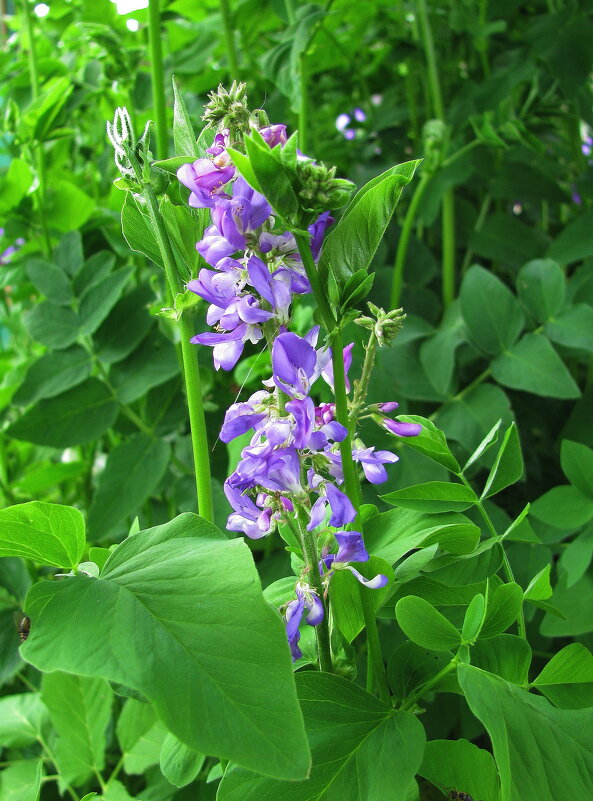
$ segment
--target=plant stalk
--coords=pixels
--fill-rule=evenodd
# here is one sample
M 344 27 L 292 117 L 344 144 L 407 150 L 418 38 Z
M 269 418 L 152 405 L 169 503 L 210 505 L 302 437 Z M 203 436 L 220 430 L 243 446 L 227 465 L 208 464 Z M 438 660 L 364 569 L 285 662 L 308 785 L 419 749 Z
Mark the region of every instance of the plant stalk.
M 419 205 L 422 199 L 432 177 L 429 172 L 423 172 L 408 207 L 405 217 L 397 247 L 396 256 L 393 274 L 391 292 L 390 309 L 394 309 L 399 307 L 403 282 L 403 277 L 409 241 Z
M 159 0 L 149 0 L 149 42 L 153 108 L 156 119 L 157 157 L 163 159 L 167 158 L 168 152 L 168 135 L 165 94 L 163 64 L 161 40 L 161 24 Z
M 226 43 L 226 47 L 229 69 L 232 80 L 238 80 L 239 76 L 238 58 L 232 21 L 232 15 L 229 0 L 219 0 L 221 14 L 222 18 Z

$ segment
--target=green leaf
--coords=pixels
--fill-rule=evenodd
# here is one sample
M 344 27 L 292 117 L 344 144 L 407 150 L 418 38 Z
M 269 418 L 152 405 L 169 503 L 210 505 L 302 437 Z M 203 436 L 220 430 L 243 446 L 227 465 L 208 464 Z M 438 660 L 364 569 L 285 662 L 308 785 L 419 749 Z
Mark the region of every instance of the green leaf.
M 124 268 L 109 275 L 88 287 L 80 297 L 79 315 L 82 334 L 89 334 L 94 332 L 107 316 L 120 297 L 123 289 L 133 272 L 132 268 Z
M 553 593 L 549 578 L 552 565 L 548 564 L 533 577 L 530 582 L 524 593 L 525 600 L 536 601 L 541 601 L 549 599 Z
M 262 191 L 250 160 L 245 154 L 228 146 L 227 150 L 235 166 L 241 175 L 252 188 L 261 193 Z
M 188 163 L 192 163 L 196 160 L 197 156 L 177 156 L 153 162 L 152 165 L 172 175 L 176 175 L 176 174 L 180 167 Z M 195 141 L 195 137 L 193 137 L 194 143 Z
M 444 433 L 436 427 L 432 421 L 418 415 L 398 415 L 395 419 L 399 421 L 417 423 L 422 424 L 422 429 L 418 435 L 413 437 L 398 437 L 398 440 L 407 446 L 423 454 L 456 474 L 460 472 L 460 467 L 457 461 L 449 449 Z
M 520 443 L 516 425 L 513 422 L 506 432 L 485 484 L 481 497 L 483 499 L 496 494 L 507 487 L 517 482 L 523 476 L 523 462 Z
M 84 256 L 82 242 L 82 237 L 80 231 L 73 230 L 61 236 L 57 246 L 55 247 L 53 256 L 55 264 L 71 276 L 77 276 L 83 267 L 84 261 Z
M 589 498 L 593 499 L 593 449 L 590 448 L 580 443 L 565 439 L 562 441 L 561 450 L 561 466 L 564 473 L 568 480 L 582 493 Z
M 421 762 L 424 744 L 424 732 L 417 718 L 409 712 L 394 711 L 353 683 L 337 676 L 315 672 L 309 672 L 296 675 L 297 686 L 313 757 L 311 776 L 304 782 L 278 782 L 235 768 L 226 771 L 218 791 L 218 801 L 260 801 L 264 799 L 288 801 L 366 801 L 406 801 L 408 789 Z
M 149 699 L 169 730 L 195 750 L 231 759 L 259 772 L 285 778 L 304 778 L 309 768 L 309 755 L 295 691 L 288 647 L 281 619 L 264 600 L 250 550 L 240 538 L 228 540 L 212 525 L 192 514 L 185 514 L 166 524 L 131 536 L 113 551 L 98 579 L 80 576 L 36 584 L 29 593 L 25 610 L 31 619 L 31 634 L 21 648 L 24 658 L 43 671 L 65 670 L 83 675 L 100 676 L 134 689 Z M 156 662 L 145 655 L 159 653 Z M 54 648 L 57 637 L 61 648 Z
M 576 398 L 581 394 L 577 384 L 557 353 L 546 338 L 537 334 L 529 333 L 524 335 L 520 341 L 493 360 L 491 367 L 494 378 L 502 384 L 509 387 L 530 392 L 544 397 L 565 398 Z
M 35 496 L 66 481 L 77 478 L 87 471 L 87 466 L 81 461 L 73 462 L 48 462 L 36 463 L 23 475 L 13 482 L 13 489 L 22 495 Z
M 0 794 L 3 801 L 38 801 L 40 793 L 43 770 L 43 760 L 29 759 L 14 762 L 0 772 Z
M 593 308 L 587 304 L 581 303 L 570 307 L 546 323 L 545 328 L 546 335 L 554 342 L 567 347 L 582 349 L 593 353 Z
M 65 271 L 57 265 L 40 259 L 32 259 L 27 262 L 26 271 L 30 281 L 35 285 L 36 289 L 46 296 L 47 299 L 55 303 L 69 305 L 73 299 L 73 291 L 71 282 Z
M 163 743 L 160 755 L 160 768 L 162 773 L 169 782 L 177 787 L 183 787 L 189 784 L 196 778 L 202 767 L 206 758 L 205 756 L 191 749 L 169 732 Z
M 170 457 L 170 449 L 167 443 L 143 433 L 138 433 L 116 446 L 109 454 L 105 466 L 98 479 L 98 484 L 89 513 L 89 530 L 93 539 L 104 539 L 116 525 L 138 510 L 159 484 L 165 472 Z
M 507 264 L 518 268 L 531 258 L 544 255 L 548 241 L 547 237 L 535 227 L 525 224 L 508 212 L 501 212 L 490 215 L 486 220 L 479 231 L 474 230 L 470 236 L 469 245 L 473 252 L 481 257 Z
M 397 700 L 403 702 L 416 690 L 428 681 L 432 679 L 451 662 L 451 653 L 436 652 L 420 647 L 408 639 L 396 649 L 388 662 L 387 673 L 389 684 Z
M 593 527 L 589 527 L 571 541 L 561 553 L 558 563 L 558 573 L 562 578 L 564 584 L 568 588 L 574 585 L 584 574 L 588 570 L 593 554 Z
M 486 435 L 475 450 L 473 452 L 465 464 L 462 472 L 465 473 L 469 467 L 475 463 L 495 444 L 498 439 L 499 430 L 502 424 L 502 420 L 498 420 Z
M 500 634 L 486 639 L 481 639 L 471 648 L 471 663 L 476 667 L 499 676 L 504 679 L 518 685 L 525 686 L 528 681 L 528 673 L 532 655 L 530 645 L 524 638 L 509 634 Z
M 523 592 L 520 586 L 514 583 L 500 585 L 491 595 L 488 600 L 487 612 L 480 636 L 485 639 L 502 633 L 517 620 L 523 601 Z
M 517 339 L 523 327 L 523 315 L 520 306 L 512 292 L 493 274 L 481 267 L 474 265 L 465 275 L 460 292 L 461 311 L 469 336 L 478 348 L 490 355 L 495 355 L 507 350 Z
M 115 254 L 108 251 L 99 251 L 92 255 L 77 272 L 74 282 L 74 287 L 77 295 L 82 294 L 89 287 L 102 281 L 112 270 L 116 262 L 116 258 Z
M 491 754 L 466 740 L 434 740 L 426 743 L 423 762 L 419 770 L 419 774 L 447 794 L 452 790 L 469 795 L 481 801 L 499 801 L 499 782 L 495 763 Z
M 199 154 L 195 135 L 189 114 L 186 105 L 180 92 L 177 82 L 173 76 L 172 82 L 174 95 L 173 124 L 173 139 L 176 156 L 184 156 L 198 158 Z M 166 154 L 158 154 L 162 157 Z
M 130 192 L 126 192 L 121 214 L 122 233 L 131 250 L 144 254 L 157 265 L 163 267 L 162 259 L 156 238 L 148 215 L 141 209 L 139 204 Z
M 533 682 L 532 685 L 545 695 L 552 703 L 563 708 L 580 708 L 593 706 L 593 655 L 586 647 L 579 643 L 571 643 L 553 656 Z
M 67 77 L 58 77 L 47 81 L 38 97 L 33 100 L 23 113 L 19 123 L 19 136 L 26 140 L 31 138 L 43 141 L 49 132 L 53 123 L 74 89 L 74 84 Z
M 430 566 L 430 578 L 442 583 L 459 587 L 468 584 L 475 584 L 483 581 L 493 575 L 500 567 L 503 555 L 502 548 L 498 543 L 491 539 L 482 542 L 472 553 L 460 556 L 444 554 L 435 559 Z
M 564 530 L 573 530 L 579 528 L 593 518 L 593 499 L 584 495 L 576 488 L 571 485 L 561 485 L 551 489 L 531 504 L 530 515 L 556 528 Z
M 566 587 L 563 581 L 559 582 L 554 591 L 552 600 L 555 609 L 560 611 L 561 615 L 554 614 L 551 610 L 546 613 L 540 627 L 541 634 L 546 637 L 560 637 L 577 636 L 593 631 L 593 622 L 590 611 L 593 607 L 593 577 L 586 572 L 582 578 L 570 587 Z
M 153 298 L 153 294 L 149 287 L 143 285 L 136 288 L 118 301 L 103 324 L 97 330 L 93 336 L 97 357 L 104 363 L 110 364 L 122 360 L 138 346 L 153 325 L 153 321 L 146 307 Z
M 484 619 L 484 615 L 486 607 L 484 595 L 480 593 L 474 596 L 468 607 L 464 618 L 462 632 L 462 637 L 465 642 L 473 642 L 478 638 Z
M 476 503 L 478 499 L 472 489 L 461 484 L 438 481 L 433 481 L 408 487 L 380 496 L 382 500 L 395 506 L 429 512 L 463 511 Z
M 60 672 L 54 672 L 43 676 L 42 693 L 42 701 L 48 709 L 53 727 L 58 736 L 55 752 L 56 766 L 60 775 L 60 786 L 62 790 L 68 785 L 82 783 L 96 771 L 102 770 L 105 762 L 106 729 L 111 717 L 112 692 L 107 683 L 101 679 L 76 676 Z
M 133 698 L 127 698 L 116 725 L 116 735 L 122 753 L 126 774 L 143 774 L 147 768 L 158 763 L 163 742 L 166 736 L 166 729 L 158 719 L 156 712 L 151 704 L 141 702 Z
M 529 262 L 522 267 L 517 276 L 517 293 L 520 300 L 523 305 L 538 323 L 544 323 L 559 312 L 564 303 L 566 288 L 566 279 L 558 264 L 550 259 L 537 259 Z
M 482 440 L 496 423 L 501 419 L 503 425 L 507 426 L 514 420 L 509 398 L 501 388 L 492 384 L 480 384 L 461 398 L 447 402 L 441 408 L 436 416 L 436 423 L 445 433 L 449 440 L 455 440 L 461 443 L 469 454 L 474 450 L 476 442 Z
M 350 571 L 346 570 L 336 571 L 330 582 L 330 594 L 332 609 L 337 627 L 348 642 L 352 642 L 365 626 L 361 600 L 361 593 L 370 593 L 375 611 L 379 609 L 389 596 L 393 579 L 393 570 L 389 564 L 373 554 L 367 562 L 356 564 L 356 568 L 365 578 L 370 579 L 379 574 L 387 575 L 390 583 L 383 588 L 371 590 L 362 586 Z
M 61 349 L 70 346 L 78 338 L 80 322 L 77 314 L 71 309 L 48 300 L 40 303 L 24 314 L 24 323 L 30 335 L 35 339 L 50 348 Z
M 77 566 L 82 556 L 85 545 L 85 528 L 83 516 L 80 511 L 72 507 L 36 501 L 26 503 L 0 510 L 0 556 L 17 556 L 30 559 L 40 564 L 72 568 Z
M 447 651 L 457 648 L 462 642 L 461 636 L 456 627 L 427 601 L 420 597 L 409 595 L 399 600 L 396 605 L 395 612 L 398 623 L 403 632 L 415 643 L 430 650 L 441 651 Z
M 9 436 L 38 444 L 58 448 L 65 448 L 97 439 L 113 424 L 117 415 L 118 408 L 106 386 L 96 378 L 91 377 L 80 385 L 52 398 L 41 400 L 29 410 L 6 430 Z
M 274 210 L 284 218 L 293 218 L 298 211 L 299 203 L 291 182 L 291 176 L 281 160 L 279 154 L 280 146 L 272 150 L 256 131 L 252 131 L 251 135 L 244 138 L 247 155 L 250 161 L 251 167 L 261 191 L 264 195 Z
M 51 183 L 49 187 L 46 211 L 46 219 L 49 228 L 54 228 L 61 232 L 68 232 L 81 228 L 91 216 L 96 206 L 95 201 L 72 182 L 65 180 L 58 180 Z
M 458 301 L 454 301 L 446 310 L 443 321 L 438 331 L 421 345 L 419 353 L 421 362 L 425 372 L 432 384 L 438 392 L 444 395 L 449 394 L 453 377 L 455 364 L 455 354 L 458 348 L 466 339 L 466 335 Z
M 589 210 L 570 222 L 561 232 L 548 249 L 547 256 L 557 262 L 562 267 L 593 255 L 593 245 L 590 234 L 593 223 L 593 211 Z
M 593 724 L 593 709 L 565 711 L 553 708 L 545 699 L 534 696 L 495 676 L 467 665 L 460 665 L 458 669 L 459 680 L 472 712 L 485 726 L 490 736 L 501 782 L 501 801 L 557 801 L 561 798 L 587 798 L 593 796 L 593 745 L 590 735 Z
M 83 382 L 90 374 L 92 366 L 92 361 L 88 352 L 80 346 L 76 345 L 66 350 L 46 353 L 30 366 L 21 385 L 13 397 L 13 402 L 19 405 L 28 405 L 42 398 L 52 397 Z
M 396 165 L 370 181 L 356 193 L 338 223 L 325 239 L 320 258 L 318 269 L 322 282 L 327 281 L 330 270 L 341 287 L 357 270 L 367 270 L 390 222 L 404 187 L 412 180 L 415 170 L 420 162 L 416 160 Z
M 42 735 L 49 720 L 47 710 L 41 701 L 40 693 L 35 692 L 29 692 L 16 695 L 11 695 L 0 698 L 0 748 L 14 748 L 23 749 L 37 742 Z
M 158 329 L 153 329 L 137 348 L 125 361 L 121 361 L 111 370 L 110 379 L 116 390 L 118 399 L 125 403 L 129 403 L 141 397 L 152 387 L 160 385 L 177 375 L 179 371 L 179 365 L 175 348 L 171 341 L 164 336 Z
M 25 160 L 17 158 L 12 158 L 7 172 L 2 178 L 0 185 L 0 214 L 5 215 L 14 208 L 16 208 L 29 191 L 33 182 L 34 175 L 32 170 Z

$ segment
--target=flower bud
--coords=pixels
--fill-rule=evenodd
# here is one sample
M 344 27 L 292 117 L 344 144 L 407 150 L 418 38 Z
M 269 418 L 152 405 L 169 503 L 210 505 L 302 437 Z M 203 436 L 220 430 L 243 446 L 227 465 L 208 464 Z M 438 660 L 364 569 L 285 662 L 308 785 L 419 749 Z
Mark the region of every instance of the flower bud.
M 209 100 L 202 118 L 206 124 L 219 128 L 228 128 L 235 132 L 248 132 L 250 128 L 251 114 L 247 104 L 246 83 L 234 81 L 228 90 L 220 84 L 217 91 L 209 93 Z

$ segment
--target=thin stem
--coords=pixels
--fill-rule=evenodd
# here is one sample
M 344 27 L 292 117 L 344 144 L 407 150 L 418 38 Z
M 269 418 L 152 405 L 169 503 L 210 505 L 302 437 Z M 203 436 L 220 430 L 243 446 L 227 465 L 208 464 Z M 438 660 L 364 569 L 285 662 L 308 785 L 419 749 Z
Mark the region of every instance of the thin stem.
M 185 310 L 179 322 L 184 375 L 189 412 L 199 514 L 209 521 L 213 521 L 213 505 L 209 455 L 206 426 L 202 398 L 200 374 L 196 351 L 191 346 L 190 339 L 193 333 Z M 177 270 L 171 245 L 165 225 L 159 211 L 157 199 L 153 189 L 149 184 L 143 184 L 143 192 L 163 262 L 170 290 L 173 298 L 184 289 Z
M 168 139 L 163 64 L 161 40 L 161 24 L 159 0 L 149 0 L 149 36 L 150 62 L 153 108 L 156 119 L 157 154 L 160 159 L 165 159 L 168 154 Z
M 307 529 L 307 513 L 302 505 L 297 505 L 297 520 L 303 555 L 307 570 L 307 580 L 322 602 L 324 607 L 324 614 L 323 619 L 315 628 L 318 650 L 320 670 L 328 672 L 333 672 L 328 619 L 328 609 L 324 599 L 323 587 L 319 570 L 319 559 L 315 535 Z
M 453 189 L 449 189 L 443 196 L 442 201 L 442 297 L 445 308 L 449 306 L 454 299 L 455 295 L 455 224 L 454 201 Z
M 345 373 L 343 357 L 343 343 L 341 329 L 336 329 L 332 336 L 332 359 L 336 416 L 338 422 L 345 427 L 348 432 L 340 444 L 340 452 L 346 492 L 357 512 L 357 516 L 354 522 L 355 525 L 360 525 L 358 511 L 361 501 L 360 483 L 357 475 L 352 453 L 351 433 L 348 428 L 349 422 L 347 396 L 345 382 Z
M 355 383 L 355 387 L 352 402 L 350 406 L 350 411 L 348 427 L 350 431 L 356 431 L 358 418 L 365 404 L 373 368 L 378 347 L 378 340 L 374 329 L 372 329 L 368 341 L 365 348 L 365 356 L 362 367 L 360 380 Z
M 379 698 L 389 706 L 391 697 L 388 684 L 376 620 L 372 590 L 363 587 L 359 587 L 360 598 L 366 630 L 368 654 L 369 654 L 368 666 L 373 668 L 369 673 L 367 687 L 373 680 L 376 685 Z
M 425 0 L 418 0 L 417 4 L 421 35 L 423 47 L 427 63 L 429 87 L 435 116 L 441 120 L 445 119 L 439 76 L 437 67 L 435 50 L 430 23 L 427 12 Z
M 474 227 L 474 232 L 479 232 L 483 226 L 489 211 L 492 200 L 491 195 L 487 193 L 484 197 Z M 466 272 L 470 264 L 473 257 L 473 251 L 468 246 L 461 268 L 462 275 Z
M 229 70 L 233 79 L 238 80 L 239 76 L 238 58 L 232 21 L 232 15 L 229 0 L 219 0 L 225 36 Z
M 400 305 L 400 301 L 403 282 L 403 276 L 409 241 L 419 205 L 432 177 L 429 172 L 423 172 L 411 200 L 407 210 L 398 243 L 392 281 L 390 307 L 390 309 L 395 309 Z
M 458 393 L 450 399 L 456 401 L 462 400 L 463 398 L 478 386 L 491 375 L 491 370 L 492 369 L 488 368 L 480 374 L 474 380 Z
M 411 709 L 424 694 L 433 687 L 437 685 L 442 678 L 456 668 L 459 661 L 458 656 L 455 656 L 446 666 L 433 677 L 422 684 L 409 696 L 401 706 L 401 710 L 406 710 Z

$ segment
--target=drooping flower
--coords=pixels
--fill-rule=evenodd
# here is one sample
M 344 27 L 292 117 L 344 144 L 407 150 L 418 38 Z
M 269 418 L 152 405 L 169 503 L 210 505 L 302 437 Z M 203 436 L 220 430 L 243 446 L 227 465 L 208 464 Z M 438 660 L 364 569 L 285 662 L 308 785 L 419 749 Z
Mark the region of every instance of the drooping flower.
M 306 528 L 310 531 L 314 529 L 324 521 L 328 505 L 331 513 L 329 520 L 329 525 L 335 527 L 340 527 L 350 523 L 356 518 L 356 511 L 349 498 L 330 482 L 325 482 L 325 496 L 321 494 L 311 509 L 310 521 Z
M 388 579 L 384 574 L 378 574 L 371 579 L 367 579 L 348 562 L 366 562 L 370 558 L 363 541 L 362 533 L 354 531 L 340 531 L 334 534 L 339 546 L 337 554 L 327 554 L 322 557 L 320 565 L 324 567 L 327 572 L 322 575 L 329 581 L 335 570 L 346 569 L 350 571 L 359 582 L 370 589 L 376 589 L 386 586 Z
M 419 435 L 422 429 L 422 424 L 400 421 L 384 418 L 382 422 L 383 427 L 392 433 L 399 436 L 408 437 Z
M 324 610 L 322 601 L 315 593 L 314 589 L 304 582 L 298 582 L 295 587 L 297 598 L 288 604 L 285 611 L 286 631 L 293 661 L 297 660 L 303 656 L 299 646 L 300 634 L 299 627 L 306 608 L 309 612 L 305 619 L 308 625 L 317 626 L 322 622 L 324 615 Z

